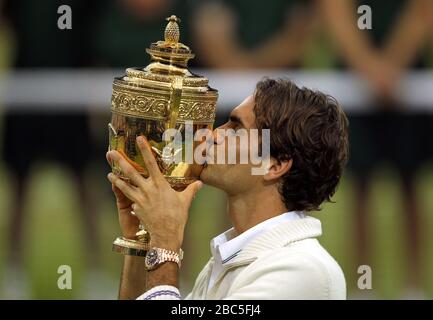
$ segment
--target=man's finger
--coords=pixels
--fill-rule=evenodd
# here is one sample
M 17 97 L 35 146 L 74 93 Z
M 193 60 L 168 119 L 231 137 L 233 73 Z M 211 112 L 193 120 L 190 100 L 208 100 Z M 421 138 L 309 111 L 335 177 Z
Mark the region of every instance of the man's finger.
M 112 161 L 117 161 L 118 164 L 123 174 L 130 179 L 133 184 L 137 186 L 143 186 L 144 182 L 145 182 L 145 178 L 141 176 L 139 172 L 119 153 L 116 151 L 110 151 L 107 153 L 107 157 Z
M 198 191 L 202 188 L 203 184 L 203 182 L 199 180 L 192 183 L 189 185 L 187 187 L 182 193 L 188 203 L 191 203 Z
M 122 191 L 113 184 L 112 185 L 112 191 L 113 191 L 115 195 L 118 208 L 121 211 L 130 207 L 133 202 L 125 195 L 122 192 Z
M 117 188 L 113 183 L 112 186 L 112 190 L 118 200 L 124 200 L 126 197 L 121 191 L 119 188 Z
M 107 152 L 106 155 L 106 159 L 109 165 L 112 166 L 113 164 L 112 165 L 112 160 L 110 159 L 109 152 Z
M 117 198 L 122 198 L 120 197 L 124 196 L 122 192 L 113 184 L 112 185 L 112 190 L 116 197 Z
M 150 177 L 156 178 L 157 177 L 163 177 L 161 172 L 160 171 L 155 159 L 151 150 L 151 148 L 147 140 L 144 136 L 138 136 L 136 140 L 139 148 L 141 152 L 142 156 Z
M 139 194 L 139 193 L 136 188 L 127 183 L 112 173 L 109 173 L 107 177 L 110 182 L 116 187 L 127 197 L 132 201 L 135 202 L 137 201 Z

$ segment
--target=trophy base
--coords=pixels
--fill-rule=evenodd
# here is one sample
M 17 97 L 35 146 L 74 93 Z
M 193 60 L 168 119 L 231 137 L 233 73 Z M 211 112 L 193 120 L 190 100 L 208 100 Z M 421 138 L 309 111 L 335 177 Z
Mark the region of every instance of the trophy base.
M 113 243 L 112 250 L 115 252 L 120 253 L 125 255 L 129 255 L 145 257 L 148 250 L 148 245 L 142 242 L 134 240 L 123 238 L 125 237 L 118 237 Z

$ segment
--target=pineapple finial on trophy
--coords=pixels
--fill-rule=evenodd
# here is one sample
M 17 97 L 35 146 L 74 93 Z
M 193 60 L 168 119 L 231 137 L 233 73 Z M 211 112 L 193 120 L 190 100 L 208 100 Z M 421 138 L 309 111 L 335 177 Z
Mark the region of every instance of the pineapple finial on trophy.
M 165 29 L 164 35 L 165 39 L 165 42 L 169 45 L 173 45 L 175 46 L 179 42 L 180 34 L 178 22 L 179 24 L 181 21 L 179 18 L 174 15 L 169 16 L 171 17 L 166 18 L 167 21 L 169 21 Z

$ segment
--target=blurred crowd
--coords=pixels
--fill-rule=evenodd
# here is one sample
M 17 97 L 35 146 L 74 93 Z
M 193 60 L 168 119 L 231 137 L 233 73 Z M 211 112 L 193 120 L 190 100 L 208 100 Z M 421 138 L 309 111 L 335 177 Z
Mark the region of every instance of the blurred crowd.
M 152 42 L 162 40 L 166 17 L 175 14 L 181 18 L 181 42 L 189 46 L 197 54 L 190 64 L 191 68 L 240 69 L 266 69 L 331 70 L 352 71 L 365 80 L 372 93 L 372 112 L 349 114 L 351 147 L 349 167 L 356 181 L 353 232 L 357 260 L 357 265 L 368 264 L 371 241 L 368 227 L 374 217 L 369 211 L 369 188 L 374 168 L 383 161 L 391 164 L 398 173 L 401 184 L 401 204 L 404 208 L 404 235 L 409 248 L 407 286 L 416 288 L 421 286 L 422 221 L 414 181 L 418 168 L 433 158 L 433 145 L 428 139 L 433 129 L 433 113 L 411 111 L 411 106 L 400 102 L 397 89 L 403 76 L 410 70 L 427 70 L 433 66 L 433 2 L 429 0 L 398 0 L 388 1 L 358 0 L 201 0 L 43 0 L 0 0 L 0 71 L 58 68 L 122 68 L 147 65 L 148 59 L 144 50 Z M 2 112 L 1 157 L 14 179 L 14 208 L 8 212 L 8 245 L 6 258 L 10 265 L 20 265 L 22 261 L 24 210 L 24 198 L 32 165 L 39 160 L 48 159 L 59 162 L 73 172 L 83 208 L 80 213 L 86 238 L 93 253 L 100 251 L 95 214 L 84 177 L 85 167 L 92 161 L 103 161 L 107 142 L 105 132 L 95 136 L 93 126 L 100 124 L 102 129 L 109 120 L 109 113 L 93 115 L 81 111 L 41 113 L 37 104 L 16 112 L 11 107 Z M 61 30 L 57 27 L 58 7 L 65 4 L 72 8 L 72 30 Z M 362 29 L 358 27 L 360 5 L 369 5 L 372 15 L 372 29 Z M 22 145 L 30 133 L 38 132 L 39 139 L 50 143 Z M 88 263 L 95 266 L 99 263 L 97 254 L 89 254 Z M 101 164 L 101 180 L 108 168 Z M 61 136 L 52 132 L 62 132 Z

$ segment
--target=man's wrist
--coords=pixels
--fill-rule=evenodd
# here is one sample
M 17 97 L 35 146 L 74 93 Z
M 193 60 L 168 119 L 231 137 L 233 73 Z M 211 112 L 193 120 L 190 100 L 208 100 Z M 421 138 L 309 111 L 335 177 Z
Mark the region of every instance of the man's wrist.
M 164 249 L 175 252 L 179 252 L 181 248 L 181 244 L 175 241 L 163 240 L 158 239 L 154 241 L 152 240 L 151 239 L 150 246 L 150 247 L 154 247 Z
M 179 252 L 181 248 L 182 243 L 182 239 L 178 236 L 164 236 L 157 234 L 151 234 L 150 243 L 150 247 L 155 247 L 164 249 L 169 250 L 175 252 Z

